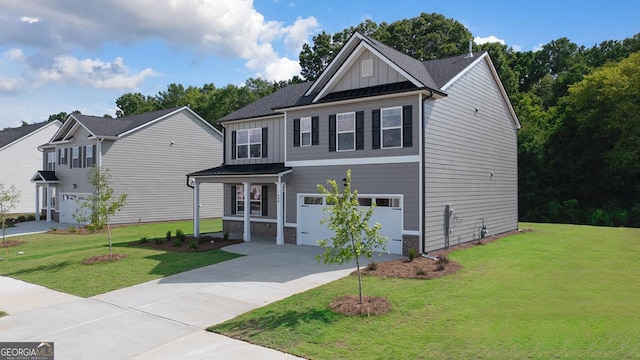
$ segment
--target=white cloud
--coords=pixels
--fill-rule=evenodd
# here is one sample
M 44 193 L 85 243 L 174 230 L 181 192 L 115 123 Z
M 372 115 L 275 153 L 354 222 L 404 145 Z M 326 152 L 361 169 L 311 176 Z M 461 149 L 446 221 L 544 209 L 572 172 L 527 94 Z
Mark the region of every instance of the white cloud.
M 505 45 L 505 41 L 502 39 L 497 38 L 496 36 L 491 35 L 487 37 L 475 37 L 473 41 L 477 44 L 493 43 L 496 42 Z
M 539 44 L 533 47 L 532 51 L 535 52 L 542 50 L 542 49 L 545 44 L 543 43 L 539 43 Z
M 523 48 L 523 46 L 521 45 L 512 45 L 511 48 L 516 52 L 521 52 Z
M 123 62 L 123 59 L 119 57 L 112 62 L 105 62 L 95 59 L 80 59 L 70 56 L 60 56 L 55 59 L 52 68 L 40 69 L 37 73 L 37 78 L 40 86 L 50 82 L 59 82 L 72 83 L 100 89 L 136 89 L 146 78 L 156 75 L 154 71 L 148 68 L 136 74 L 130 75 L 129 71 Z
M 31 24 L 35 23 L 40 22 L 40 20 L 39 18 L 24 16 L 23 15 L 20 19 L 20 21 L 29 24 Z
M 21 62 L 25 59 L 25 56 L 22 50 L 14 48 L 9 50 L 4 53 L 3 52 L 3 57 L 12 61 Z
M 25 81 L 23 79 L 8 77 L 4 77 L 0 76 L 0 93 L 9 95 L 16 94 L 22 91 L 25 85 Z
M 63 2 L 34 0 L 10 1 L 8 5 L 3 5 L 3 12 L 21 19 L 20 23 L 0 22 L 0 44 L 18 44 L 29 47 L 44 54 L 68 54 L 78 47 L 88 50 L 100 49 L 104 43 L 111 42 L 129 46 L 148 39 L 159 39 L 172 48 L 192 50 L 197 58 L 211 54 L 227 58 L 240 58 L 252 64 L 252 71 L 274 74 L 281 72 L 272 70 L 283 65 L 282 74 L 291 70 L 288 59 L 298 55 L 290 53 L 299 50 L 308 37 L 318 29 L 318 22 L 314 17 L 298 18 L 291 26 L 275 21 L 269 21 L 253 7 L 253 0 L 101 0 L 100 6 L 88 6 L 86 0 L 67 0 Z M 279 54 L 275 48 L 283 48 L 287 51 Z M 20 16 L 26 13 L 30 16 Z
M 296 75 L 300 75 L 301 68 L 298 62 L 287 58 L 280 58 L 276 60 L 271 62 L 260 72 L 257 74 L 261 77 L 271 81 L 277 81 L 289 79 Z

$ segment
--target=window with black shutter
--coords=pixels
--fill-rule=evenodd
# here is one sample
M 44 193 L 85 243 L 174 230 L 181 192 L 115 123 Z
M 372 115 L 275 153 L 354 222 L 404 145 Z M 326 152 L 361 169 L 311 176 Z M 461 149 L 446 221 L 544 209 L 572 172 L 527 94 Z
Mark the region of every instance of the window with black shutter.
M 356 121 L 355 148 L 356 150 L 360 150 L 364 149 L 364 112 L 362 111 L 358 111 L 360 112 L 356 112 Z
M 328 132 L 329 139 L 328 144 L 329 142 L 329 151 L 331 152 L 335 152 L 336 150 L 336 116 L 336 114 L 329 115 L 329 134 Z

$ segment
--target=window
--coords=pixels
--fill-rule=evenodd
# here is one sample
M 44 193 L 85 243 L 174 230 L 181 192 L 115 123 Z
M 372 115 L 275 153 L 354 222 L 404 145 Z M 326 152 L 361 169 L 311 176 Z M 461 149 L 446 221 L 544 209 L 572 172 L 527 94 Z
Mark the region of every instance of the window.
M 237 158 L 262 158 L 262 140 L 263 128 L 253 128 L 255 129 L 239 130 L 236 133 L 236 148 Z
M 55 151 L 53 151 L 47 153 L 47 166 L 46 170 L 51 171 L 55 171 L 56 159 L 56 155 Z
M 399 207 L 400 205 L 400 199 L 398 198 L 377 198 L 376 197 L 375 202 L 378 207 Z
M 308 118 L 301 118 L 300 121 L 300 145 L 303 146 L 309 146 L 311 145 L 312 129 L 312 122 L 310 117 L 306 117 Z
M 77 168 L 81 167 L 80 152 L 80 147 L 73 147 L 72 150 L 72 157 L 71 168 Z
M 351 113 L 337 114 L 336 120 L 337 130 L 337 151 L 350 151 L 355 150 L 355 113 Z
M 263 197 L 262 192 L 262 186 L 259 185 L 255 186 L 251 186 L 250 197 L 250 215 L 263 215 L 262 208 L 262 201 Z M 236 197 L 236 215 L 244 214 L 244 186 L 239 184 L 236 188 L 235 199 Z
M 305 196 L 304 199 L 303 203 L 306 205 L 322 205 L 323 203 L 323 197 L 319 197 Z
M 67 165 L 67 149 L 65 148 L 61 149 L 58 149 L 59 159 L 59 164 L 62 165 Z
M 402 109 L 398 106 L 393 108 L 381 109 L 381 124 L 382 148 L 395 148 L 402 147 Z
M 94 155 L 94 147 L 90 145 L 85 147 L 85 159 L 86 167 L 89 167 L 87 168 L 93 167 Z

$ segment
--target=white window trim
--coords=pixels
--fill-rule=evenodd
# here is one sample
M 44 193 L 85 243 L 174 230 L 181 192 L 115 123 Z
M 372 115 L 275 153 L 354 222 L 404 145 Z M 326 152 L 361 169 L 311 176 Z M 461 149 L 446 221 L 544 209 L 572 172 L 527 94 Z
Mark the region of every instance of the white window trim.
M 72 164 L 71 164 L 73 168 L 80 168 L 82 164 L 81 162 L 80 153 L 80 148 L 79 146 L 75 146 L 71 148 L 71 158 Z M 75 162 L 76 158 L 78 161 L 78 163 L 76 165 Z
M 300 145 L 301 147 L 310 146 L 312 145 L 312 118 L 310 117 L 303 117 L 305 118 L 300 118 Z M 309 134 L 309 140 L 308 144 L 305 144 L 303 140 L 303 134 Z M 303 131 L 303 122 L 307 122 L 308 120 L 309 127 L 307 131 Z
M 256 200 L 250 199 L 250 208 L 252 203 L 257 203 L 260 205 L 259 214 L 249 214 L 252 216 L 262 216 L 263 198 L 262 193 L 261 195 L 262 189 L 262 185 L 251 185 L 251 191 L 255 188 L 260 192 L 260 199 Z M 240 204 L 244 205 L 244 199 L 240 198 L 241 197 L 236 196 L 236 215 L 244 215 L 244 210 L 241 211 L 239 206 Z M 244 185 L 236 185 L 236 190 L 237 194 L 244 193 Z
M 56 156 L 56 152 L 55 151 L 53 152 L 48 152 L 47 155 L 47 170 L 50 171 L 55 171 L 56 162 L 57 160 Z
M 241 159 L 262 158 L 262 128 L 252 128 L 250 129 L 244 129 L 236 131 L 236 158 Z M 260 145 L 260 156 L 251 156 L 251 145 Z M 253 131 L 258 131 L 260 135 L 260 142 L 251 142 L 250 133 Z M 247 132 L 247 142 L 241 144 L 238 140 L 239 136 L 241 132 Z M 247 157 L 240 157 L 239 146 L 247 146 Z
M 356 145 L 356 119 L 355 112 L 344 113 L 336 114 L 336 151 L 339 152 L 351 151 L 355 151 Z M 347 133 L 351 133 L 353 137 L 353 147 L 350 149 L 340 149 L 339 142 L 339 135 Z M 339 131 L 340 116 L 348 115 L 352 116 L 352 123 L 353 129 L 348 131 Z
M 92 145 L 88 145 L 85 149 L 85 161 L 86 167 L 91 167 L 94 165 L 93 162 L 93 147 Z M 91 154 L 88 153 L 91 152 Z
M 404 123 L 402 107 L 399 106 L 397 107 L 382 108 L 380 111 L 380 149 L 397 149 L 403 147 L 403 121 Z M 391 127 L 384 127 L 384 111 L 393 110 L 398 108 L 400 111 L 400 125 Z M 400 141 L 398 146 L 384 147 L 384 134 L 385 130 L 392 130 L 395 129 L 400 129 Z

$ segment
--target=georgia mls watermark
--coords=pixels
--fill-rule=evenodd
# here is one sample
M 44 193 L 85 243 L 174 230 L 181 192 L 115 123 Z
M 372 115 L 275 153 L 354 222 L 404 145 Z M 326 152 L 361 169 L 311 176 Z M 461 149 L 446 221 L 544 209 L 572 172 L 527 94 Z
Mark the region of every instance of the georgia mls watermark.
M 54 342 L 0 342 L 0 360 L 54 360 Z

